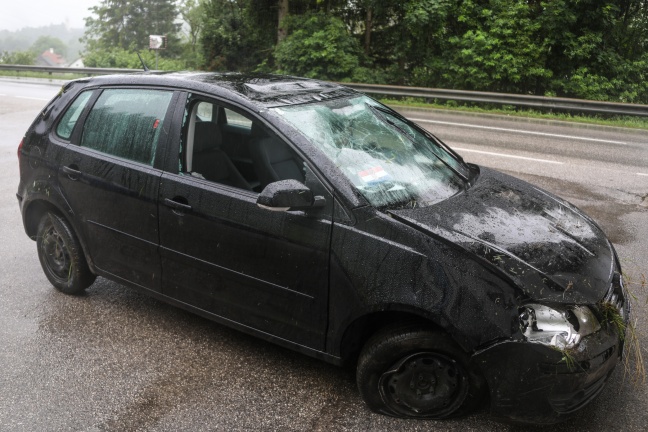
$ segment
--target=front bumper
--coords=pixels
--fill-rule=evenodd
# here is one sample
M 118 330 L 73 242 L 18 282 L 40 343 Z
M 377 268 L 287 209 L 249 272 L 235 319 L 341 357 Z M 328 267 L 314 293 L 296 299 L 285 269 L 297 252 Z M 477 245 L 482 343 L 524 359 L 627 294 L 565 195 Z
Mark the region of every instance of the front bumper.
M 491 400 L 491 413 L 494 417 L 513 422 L 539 424 L 548 424 L 557 423 L 567 419 L 569 415 L 585 406 L 597 396 L 621 358 L 623 349 L 620 336 L 612 326 L 608 326 L 582 340 L 577 347 L 565 353 L 538 343 L 532 343 L 524 341 L 508 341 L 497 344 L 476 353 L 471 360 L 480 368 L 489 385 Z

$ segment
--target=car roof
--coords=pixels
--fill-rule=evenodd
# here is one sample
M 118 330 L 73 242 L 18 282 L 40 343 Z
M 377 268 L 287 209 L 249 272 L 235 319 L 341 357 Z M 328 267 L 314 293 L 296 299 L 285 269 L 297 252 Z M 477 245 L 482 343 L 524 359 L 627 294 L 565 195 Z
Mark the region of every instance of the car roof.
M 186 72 L 137 72 L 139 73 L 100 76 L 72 81 L 78 83 L 85 83 L 89 86 L 123 85 L 136 86 L 140 85 L 169 87 L 191 91 L 205 92 L 233 100 L 238 100 L 259 107 L 267 107 L 291 105 L 312 102 L 357 94 L 355 90 L 335 83 L 299 77 L 281 75 L 250 73 Z

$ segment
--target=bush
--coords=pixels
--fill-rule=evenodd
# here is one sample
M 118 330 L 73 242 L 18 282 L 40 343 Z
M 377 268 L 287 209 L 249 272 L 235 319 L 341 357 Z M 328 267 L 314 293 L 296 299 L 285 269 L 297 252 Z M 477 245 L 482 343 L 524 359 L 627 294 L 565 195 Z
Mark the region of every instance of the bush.
M 121 68 L 142 69 L 142 65 L 135 50 L 127 50 L 120 48 L 113 48 L 109 50 L 97 50 L 86 52 L 83 58 L 86 67 L 115 68 Z M 181 60 L 171 59 L 160 57 L 158 59 L 158 70 L 182 70 L 186 68 L 186 63 Z M 155 52 L 147 50 L 139 52 L 149 69 L 155 69 Z
M 11 52 L 7 51 L 0 53 L 0 64 L 28 65 L 34 65 L 37 57 L 36 53 L 27 49 L 26 51 L 15 51 Z
M 343 22 L 339 18 L 322 13 L 310 13 L 305 15 L 291 16 L 285 21 L 289 34 L 275 49 L 274 54 L 279 73 L 295 74 L 301 76 L 338 81 L 348 81 L 352 79 L 357 69 L 365 79 L 368 71 L 360 69 L 363 53 L 358 41 L 349 34 Z

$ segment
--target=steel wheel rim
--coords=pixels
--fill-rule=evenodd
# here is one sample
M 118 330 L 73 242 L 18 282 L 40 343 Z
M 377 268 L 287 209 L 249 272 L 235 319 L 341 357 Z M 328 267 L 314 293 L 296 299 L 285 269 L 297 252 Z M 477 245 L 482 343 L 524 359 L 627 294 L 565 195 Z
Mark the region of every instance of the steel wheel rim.
M 381 395 L 385 403 L 397 413 L 411 417 L 441 418 L 450 414 L 460 407 L 467 396 L 468 390 L 466 375 L 462 366 L 452 359 L 442 354 L 431 352 L 421 352 L 404 357 L 396 363 L 380 377 L 379 384 Z
M 69 252 L 65 242 L 58 232 L 54 227 L 50 227 L 44 235 L 42 245 L 43 254 L 47 267 L 49 268 L 53 275 L 62 280 L 66 281 L 68 280 L 71 267 L 71 261 Z

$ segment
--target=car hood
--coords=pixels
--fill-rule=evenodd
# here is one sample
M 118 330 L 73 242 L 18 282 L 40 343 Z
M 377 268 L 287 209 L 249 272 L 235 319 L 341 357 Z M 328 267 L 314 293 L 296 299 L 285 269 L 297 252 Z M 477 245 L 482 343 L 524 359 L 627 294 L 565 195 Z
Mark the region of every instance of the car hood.
M 388 210 L 392 217 L 440 240 L 454 244 L 482 260 L 490 269 L 502 273 L 524 292 L 526 297 L 533 300 L 563 303 L 592 304 L 601 300 L 610 286 L 614 269 L 614 254 L 611 244 L 596 223 L 574 206 L 551 194 L 522 181 L 490 169 L 481 168 L 481 175 L 471 188 L 442 202 L 427 207 L 403 210 Z

